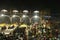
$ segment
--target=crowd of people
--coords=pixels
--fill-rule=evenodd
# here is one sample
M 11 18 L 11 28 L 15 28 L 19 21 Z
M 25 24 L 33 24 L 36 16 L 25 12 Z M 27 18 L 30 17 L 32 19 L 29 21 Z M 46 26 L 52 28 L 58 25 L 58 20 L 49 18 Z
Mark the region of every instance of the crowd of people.
M 27 10 L 23 11 L 24 14 L 22 15 L 22 17 L 19 16 L 15 14 L 17 13 L 18 11 L 15 10 L 13 11 L 15 13 L 14 15 L 11 16 L 5 15 L 1 13 L 1 15 L 0 15 L 0 40 L 60 40 L 59 38 L 60 36 L 59 36 L 59 30 L 56 28 L 54 26 L 52 27 L 50 20 L 49 20 L 50 16 L 47 16 L 48 18 L 45 19 L 44 18 L 42 18 L 39 16 L 39 11 L 34 11 L 34 15 L 32 16 L 32 18 L 29 19 L 29 16 L 27 15 L 28 11 Z M 3 13 L 5 13 L 6 10 L 5 9 Z M 20 20 L 20 18 L 22 19 Z M 46 16 L 45 17 L 46 17 Z M 40 18 L 41 18 L 41 19 Z
M 59 29 L 55 29 L 44 27 L 42 27 L 44 26 L 37 23 L 37 22 L 30 25 L 28 25 L 22 22 L 20 25 L 14 24 L 13 23 L 10 27 L 9 26 L 7 30 L 6 27 L 6 26 L 1 27 L 0 30 L 1 28 L 0 33 L 0 40 L 59 40 L 58 37 L 58 33 L 59 35 L 58 30 Z

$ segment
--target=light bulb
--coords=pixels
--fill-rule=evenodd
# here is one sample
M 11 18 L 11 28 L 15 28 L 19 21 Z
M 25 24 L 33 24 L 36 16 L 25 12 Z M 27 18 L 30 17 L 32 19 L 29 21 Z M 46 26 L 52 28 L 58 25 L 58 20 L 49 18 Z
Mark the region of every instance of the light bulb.
M 16 17 L 16 15 L 11 16 L 14 17 Z
M 24 17 L 26 17 L 26 15 L 21 16 Z
M 1 14 L 1 16 L 4 16 L 4 14 Z
M 36 16 L 35 14 L 34 18 L 38 18 L 37 14 Z

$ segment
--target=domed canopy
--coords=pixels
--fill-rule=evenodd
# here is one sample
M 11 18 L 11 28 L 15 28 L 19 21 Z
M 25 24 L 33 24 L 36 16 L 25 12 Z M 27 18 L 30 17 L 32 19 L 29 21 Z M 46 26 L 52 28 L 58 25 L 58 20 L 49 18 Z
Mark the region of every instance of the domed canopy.
M 2 14 L 0 14 L 0 23 L 4 23 L 9 24 L 10 22 L 10 17 L 6 15 Z
M 14 15 L 10 18 L 12 19 L 12 23 L 19 23 L 20 21 L 20 17 L 18 15 Z
M 21 21 L 27 24 L 30 22 L 28 15 L 22 15 Z
M 31 22 L 33 23 L 38 22 L 39 24 L 40 20 L 40 17 L 36 15 L 32 17 Z

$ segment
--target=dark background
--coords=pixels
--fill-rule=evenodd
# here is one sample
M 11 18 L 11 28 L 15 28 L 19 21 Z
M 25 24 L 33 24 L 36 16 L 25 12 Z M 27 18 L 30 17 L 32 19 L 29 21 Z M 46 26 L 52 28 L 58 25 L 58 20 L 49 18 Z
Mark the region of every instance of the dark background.
M 33 10 L 37 10 L 46 9 L 50 9 L 51 10 L 51 14 L 55 16 L 56 15 L 60 15 L 60 1 L 56 0 L 0 0 L 0 9 L 9 9 L 7 10 L 13 9 L 24 10 L 22 9 Z
M 56 0 L 0 0 L 0 7 L 3 8 L 15 8 L 20 9 L 18 8 L 23 9 L 44 9 L 48 8 L 53 9 L 60 9 L 60 4 L 58 0 L 54 1 Z

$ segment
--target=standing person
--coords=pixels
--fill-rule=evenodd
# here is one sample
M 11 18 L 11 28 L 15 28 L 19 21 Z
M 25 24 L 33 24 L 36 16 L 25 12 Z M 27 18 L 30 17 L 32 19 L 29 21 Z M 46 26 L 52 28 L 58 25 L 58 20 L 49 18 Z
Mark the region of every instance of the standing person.
M 23 30 L 20 31 L 24 33 L 22 34 L 24 38 L 22 39 L 27 40 L 28 38 L 28 25 L 23 22 L 21 22 L 21 24 L 19 28 Z

